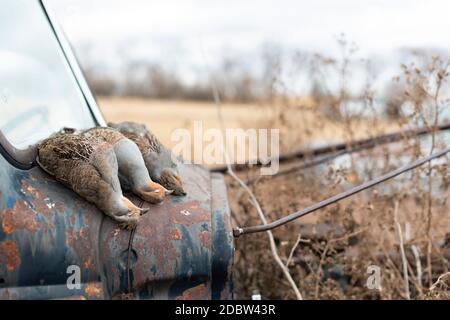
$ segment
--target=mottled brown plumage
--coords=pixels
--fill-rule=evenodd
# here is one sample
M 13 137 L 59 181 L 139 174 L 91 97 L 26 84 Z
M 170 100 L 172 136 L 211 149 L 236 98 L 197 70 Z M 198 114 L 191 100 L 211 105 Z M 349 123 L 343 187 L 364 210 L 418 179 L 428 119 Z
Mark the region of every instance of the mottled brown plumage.
M 133 205 L 128 199 L 123 196 L 118 176 L 118 169 L 117 160 L 114 151 L 107 143 L 101 142 L 94 142 L 86 138 L 76 134 L 58 133 L 42 141 L 38 146 L 38 154 L 37 161 L 41 168 L 51 175 L 57 180 L 65 184 L 88 201 L 94 204 L 106 214 L 127 227 L 133 227 L 138 223 L 140 215 L 144 210 Z
M 81 135 L 89 139 L 96 139 L 94 140 L 105 142 L 109 144 L 114 144 L 125 138 L 125 136 L 117 130 L 112 128 L 106 127 L 94 127 L 81 132 Z
M 183 183 L 178 171 L 177 164 L 172 157 L 171 151 L 162 144 L 148 129 L 144 124 L 140 124 L 133 122 L 123 122 L 119 123 L 109 123 L 108 125 L 116 129 L 129 139 L 133 141 L 138 147 L 142 155 L 151 178 L 162 185 L 166 188 L 173 191 L 173 195 L 185 195 L 186 193 L 183 187 Z
M 152 180 L 145 166 L 144 160 L 138 148 L 134 142 L 126 137 L 116 129 L 105 127 L 95 127 L 82 132 L 81 136 L 97 143 L 105 143 L 111 146 L 114 150 L 118 163 L 120 180 L 123 187 L 130 190 L 146 201 L 153 203 L 159 203 L 163 201 L 166 195 L 173 193 Z

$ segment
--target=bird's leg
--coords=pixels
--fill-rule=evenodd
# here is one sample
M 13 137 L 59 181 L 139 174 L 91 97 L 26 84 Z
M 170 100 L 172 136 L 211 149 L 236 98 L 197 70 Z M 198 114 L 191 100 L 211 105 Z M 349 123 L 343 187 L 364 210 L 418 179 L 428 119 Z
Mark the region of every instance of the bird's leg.
M 146 201 L 154 204 L 162 202 L 166 196 L 172 192 L 152 180 L 150 177 L 139 149 L 135 143 L 128 139 L 124 139 L 115 144 L 114 148 L 118 163 L 120 175 L 130 186 L 132 191 L 142 199 Z
M 137 225 L 141 213 L 146 210 L 136 206 L 129 200 L 123 196 L 119 185 L 117 185 L 117 167 L 114 161 L 115 157 L 110 159 L 110 161 L 99 161 L 103 158 L 100 157 L 95 160 L 95 167 L 92 163 L 70 161 L 66 161 L 65 166 L 70 169 L 67 182 L 71 188 L 86 200 L 94 204 L 104 213 L 116 221 L 130 227 Z M 102 170 L 98 170 L 99 166 Z M 104 153 L 105 157 L 108 154 Z

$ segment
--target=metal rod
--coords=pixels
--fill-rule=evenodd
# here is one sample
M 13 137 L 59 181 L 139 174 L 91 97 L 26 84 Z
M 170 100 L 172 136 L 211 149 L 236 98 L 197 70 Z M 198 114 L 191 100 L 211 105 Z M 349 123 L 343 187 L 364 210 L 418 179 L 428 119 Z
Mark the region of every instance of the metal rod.
M 339 143 L 311 149 L 299 149 L 299 150 L 283 154 L 277 156 L 277 160 L 280 162 L 288 161 L 294 159 L 301 159 L 310 156 L 318 156 L 333 152 L 337 152 L 342 151 L 342 154 L 347 152 L 358 151 L 364 149 L 368 149 L 380 145 L 395 142 L 407 138 L 429 134 L 433 132 L 450 130 L 450 123 L 446 123 L 435 127 L 428 128 L 410 129 L 389 134 L 381 135 L 376 137 L 359 140 L 349 143 Z M 218 167 L 212 168 L 211 171 L 225 173 L 228 169 L 226 165 Z M 246 165 L 234 166 L 235 171 L 246 167 Z M 258 160 L 255 165 L 259 166 L 264 165 Z M 274 157 L 268 160 L 270 161 L 276 157 Z
M 417 160 L 410 164 L 387 173 L 381 176 L 329 198 L 302 210 L 296 212 L 267 224 L 249 227 L 237 228 L 233 229 L 233 235 L 238 238 L 240 235 L 271 230 L 294 220 L 332 204 L 379 184 L 385 181 L 393 178 L 401 174 L 414 169 L 430 161 L 443 156 L 450 152 L 450 147 L 442 151 L 437 152 L 429 156 Z
M 360 144 L 355 147 L 353 147 L 346 149 L 324 156 L 320 158 L 314 158 L 313 160 L 306 162 L 302 162 L 284 170 L 280 170 L 276 173 L 270 176 L 264 176 L 270 178 L 281 176 L 293 173 L 303 169 L 310 168 L 322 164 L 329 162 L 341 156 L 362 151 L 363 150 L 374 148 L 383 144 L 388 143 L 388 141 L 386 141 L 382 143 L 376 143 L 370 142 L 366 144 Z M 258 179 L 256 177 L 248 182 L 252 182 Z M 412 138 L 415 136 L 409 136 L 408 138 Z M 394 140 L 390 142 L 395 142 Z
M 265 178 L 267 179 L 286 175 L 291 174 L 298 171 L 316 166 L 322 164 L 326 163 L 343 155 L 351 153 L 356 152 L 364 148 L 356 148 L 349 150 L 342 150 L 338 152 L 318 158 L 313 158 L 315 159 L 307 162 L 302 162 L 291 167 L 286 169 L 280 170 L 276 173 L 272 175 L 268 176 L 257 176 L 246 181 L 249 183 L 253 183 L 261 178 Z

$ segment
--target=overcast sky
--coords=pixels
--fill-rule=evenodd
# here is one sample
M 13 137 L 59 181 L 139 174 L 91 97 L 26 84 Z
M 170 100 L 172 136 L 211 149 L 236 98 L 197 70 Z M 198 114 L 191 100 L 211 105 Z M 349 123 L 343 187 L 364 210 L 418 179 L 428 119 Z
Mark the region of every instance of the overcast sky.
M 157 60 L 164 65 L 191 67 L 204 64 L 204 51 L 213 60 L 229 53 L 251 56 L 265 43 L 274 43 L 289 48 L 332 54 L 337 52 L 335 36 L 342 33 L 359 46 L 358 56 L 369 58 L 374 57 L 391 60 L 396 49 L 407 47 L 439 48 L 450 51 L 450 20 L 448 16 L 450 9 L 450 1 L 440 0 L 328 0 L 300 1 L 278 0 L 71 0 L 50 0 L 59 16 L 60 21 L 70 40 L 83 60 L 83 48 L 89 43 L 95 59 L 112 66 L 117 60 L 117 47 L 122 47 L 122 55 Z
M 449 48 L 450 1 L 440 0 L 341 0 L 290 1 L 285 0 L 137 0 L 51 0 L 60 16 L 66 31 L 74 42 L 91 41 L 116 41 L 127 38 L 144 37 L 149 39 L 191 41 L 201 36 L 206 42 L 226 42 L 238 47 L 252 46 L 263 41 L 275 41 L 318 50 L 323 50 L 330 46 L 333 35 L 343 32 L 351 39 L 358 43 L 362 50 L 370 52 L 384 52 L 391 49 L 404 46 L 425 46 Z

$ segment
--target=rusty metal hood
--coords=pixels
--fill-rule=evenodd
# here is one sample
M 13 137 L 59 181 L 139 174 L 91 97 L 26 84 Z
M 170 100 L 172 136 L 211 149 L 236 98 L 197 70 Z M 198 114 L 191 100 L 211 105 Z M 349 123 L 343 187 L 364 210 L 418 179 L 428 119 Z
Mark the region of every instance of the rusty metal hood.
M 194 165 L 181 165 L 180 170 L 188 195 L 184 197 L 168 197 L 161 205 L 150 205 L 130 196 L 137 205 L 151 208 L 134 231 L 120 230 L 116 223 L 71 191 L 55 181 L 37 167 L 25 171 L 17 169 L 0 157 L 0 299 L 97 298 L 103 299 L 118 298 L 153 299 L 226 299 L 232 297 L 231 268 L 233 257 L 233 245 L 225 183 L 221 175 L 211 173 L 202 167 Z M 81 273 L 81 287 L 72 290 L 67 287 L 68 269 L 72 265 L 79 266 Z
M 138 204 L 151 210 L 143 218 L 134 233 L 122 232 L 116 235 L 117 225 L 108 220 L 102 228 L 101 248 L 106 258 L 103 262 L 106 272 L 108 290 L 115 298 L 119 292 L 131 291 L 137 298 L 152 299 L 225 299 L 231 297 L 231 266 L 233 253 L 232 234 L 225 184 L 221 175 L 213 174 L 200 166 L 184 165 L 179 169 L 188 195 L 184 197 L 170 197 L 160 205 L 153 205 L 143 202 L 136 198 L 132 199 Z M 125 253 L 126 247 L 131 249 Z

